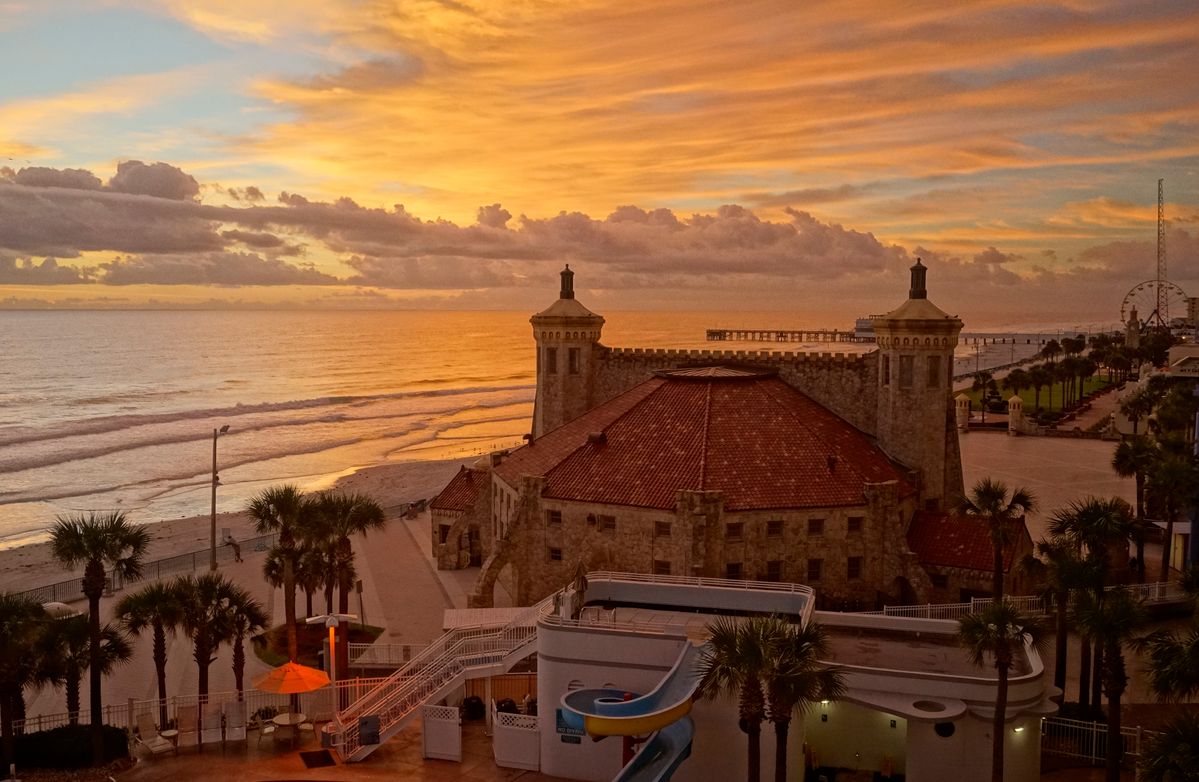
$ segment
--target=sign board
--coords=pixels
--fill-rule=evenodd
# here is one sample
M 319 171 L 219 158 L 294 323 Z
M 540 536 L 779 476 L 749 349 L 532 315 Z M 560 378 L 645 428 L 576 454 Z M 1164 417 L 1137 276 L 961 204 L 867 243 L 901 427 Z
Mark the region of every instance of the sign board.
M 556 717 L 556 727 L 557 733 L 562 735 L 565 742 L 565 737 L 573 737 L 577 738 L 584 735 L 584 731 L 580 728 L 573 727 L 567 723 L 564 717 L 562 708 L 558 708 L 555 713 Z M 579 743 L 577 742 L 566 742 L 569 743 Z

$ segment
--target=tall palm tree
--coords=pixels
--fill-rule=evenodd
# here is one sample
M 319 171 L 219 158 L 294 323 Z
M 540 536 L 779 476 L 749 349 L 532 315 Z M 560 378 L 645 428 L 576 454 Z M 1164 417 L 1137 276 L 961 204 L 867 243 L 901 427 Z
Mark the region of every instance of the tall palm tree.
M 34 681 L 38 672 L 38 661 L 36 653 L 39 638 L 49 620 L 39 604 L 23 596 L 7 592 L 0 592 L 0 746 L 3 750 L 5 770 L 14 762 L 15 738 L 13 722 L 23 710 L 24 687 Z
M 697 691 L 705 700 L 734 696 L 738 697 L 740 725 L 747 735 L 747 782 L 759 782 L 761 765 L 760 752 L 761 724 L 767 715 L 763 681 L 770 663 L 771 641 L 762 617 L 755 617 L 739 622 L 732 618 L 721 617 L 709 624 L 709 641 L 700 660 L 700 680 Z
M 330 536 L 334 550 L 334 572 L 337 580 L 338 600 L 338 613 L 349 613 L 349 601 L 355 576 L 354 553 L 350 538 L 359 535 L 366 536 L 369 531 L 381 529 L 387 524 L 383 508 L 370 497 L 362 494 L 325 493 L 320 496 L 318 505 L 323 521 L 323 527 Z M 348 633 L 340 633 L 336 653 L 338 670 L 348 670 Z
M 83 565 L 82 591 L 88 600 L 91 660 L 89 666 L 91 738 L 94 765 L 101 765 L 104 759 L 102 702 L 102 686 L 103 668 L 99 603 L 105 589 L 108 572 L 125 580 L 134 580 L 140 577 L 142 564 L 149 538 L 146 530 L 131 524 L 122 512 L 94 513 L 58 517 L 51 533 L 51 548 L 54 558 L 67 570 Z
M 159 706 L 159 725 L 165 726 L 167 722 L 166 664 L 167 656 L 166 636 L 169 631 L 173 635 L 182 618 L 177 592 L 172 586 L 162 582 L 152 582 L 144 586 L 136 592 L 125 595 L 114 608 L 114 615 L 131 635 L 138 636 L 149 628 L 152 634 L 152 654 L 156 675 Z
M 1004 387 L 1010 390 L 1013 394 L 1018 396 L 1023 389 L 1031 388 L 1031 384 L 1028 372 L 1020 367 L 1012 370 L 1003 378 L 1002 383 Z
M 1133 436 L 1138 435 L 1138 424 L 1141 419 L 1151 414 L 1154 406 L 1154 397 L 1145 389 L 1136 392 L 1120 403 L 1119 411 L 1133 424 Z
M 1169 720 L 1158 735 L 1147 742 L 1138 765 L 1137 779 L 1143 782 L 1178 782 L 1195 779 L 1195 769 L 1199 768 L 1199 714 L 1187 710 Z
M 43 673 L 55 686 L 64 686 L 69 725 L 77 725 L 80 708 L 80 696 L 81 680 L 84 673 L 90 670 L 93 661 L 88 616 L 78 615 L 51 621 L 42 635 L 40 655 L 43 661 Z M 117 665 L 128 661 L 132 656 L 132 649 L 127 639 L 118 629 L 106 624 L 101 629 L 100 665 L 102 676 L 110 675 Z
M 181 609 L 181 627 L 193 643 L 193 657 L 198 667 L 198 691 L 201 702 L 206 701 L 209 689 L 209 666 L 215 659 L 216 652 L 221 644 L 232 639 L 234 633 L 232 604 L 242 589 L 218 573 L 206 573 L 199 576 L 187 576 L 176 579 L 175 584 Z
M 1159 451 L 1156 445 L 1146 437 L 1136 436 L 1119 443 L 1113 455 L 1112 466 L 1116 473 L 1122 477 L 1134 477 L 1136 485 L 1135 521 L 1138 529 L 1134 530 L 1134 541 L 1137 547 L 1138 579 L 1139 583 L 1145 583 L 1144 547 L 1146 538 L 1145 501 L 1145 488 L 1148 473 L 1159 456 Z
M 1030 576 L 1034 582 L 1042 585 L 1041 594 L 1045 597 L 1051 598 L 1054 606 L 1055 648 L 1055 662 L 1054 685 L 1065 693 L 1068 664 L 1068 636 L 1069 628 L 1068 605 L 1071 590 L 1084 583 L 1088 583 L 1094 578 L 1089 572 L 1092 566 L 1079 556 L 1073 544 L 1060 538 L 1052 538 L 1036 543 L 1036 555 L 1026 554 L 1019 564 L 1020 569 Z
M 1030 386 L 1034 391 L 1034 407 L 1039 411 L 1041 406 L 1039 401 L 1041 389 L 1051 384 L 1053 377 L 1045 365 L 1039 364 L 1031 367 L 1028 371 L 1029 382 Z
M 1192 456 L 1177 454 L 1165 454 L 1153 465 L 1149 474 L 1146 487 L 1150 496 L 1155 499 L 1162 511 L 1166 522 L 1166 528 L 1162 546 L 1162 556 L 1159 581 L 1169 581 L 1169 574 L 1174 525 L 1187 503 L 1195 497 L 1199 479 L 1199 471 Z
M 255 522 L 256 531 L 260 534 L 276 533 L 278 537 L 277 547 L 281 553 L 284 600 L 285 626 L 289 659 L 294 663 L 298 655 L 298 640 L 296 626 L 295 593 L 296 580 L 294 572 L 297 543 L 303 529 L 309 524 L 314 513 L 314 505 L 297 486 L 288 484 L 267 489 L 252 499 L 248 507 L 248 512 Z
M 773 640 L 773 649 L 764 679 L 766 692 L 767 716 L 774 725 L 775 737 L 775 782 L 787 782 L 787 744 L 791 719 L 797 710 L 802 716 L 812 704 L 825 700 L 836 700 L 844 694 L 845 686 L 842 673 L 820 661 L 828 655 L 827 635 L 818 624 L 795 625 L 779 617 L 770 617 L 764 632 L 767 637 Z
M 987 523 L 992 545 L 993 555 L 992 594 L 996 602 L 1002 601 L 1004 594 L 1004 560 L 1006 551 L 1025 515 L 1035 508 L 1035 498 L 1030 489 L 1016 488 L 1010 491 L 1004 483 L 990 478 L 983 478 L 974 485 L 959 507 L 966 515 L 978 518 Z
M 1110 591 L 1099 600 L 1094 594 L 1085 591 L 1080 594 L 1072 610 L 1075 622 L 1082 632 L 1096 639 L 1103 649 L 1101 667 L 1102 671 L 1103 691 L 1108 700 L 1107 717 L 1107 737 L 1106 782 L 1119 782 L 1123 748 L 1121 733 L 1121 698 L 1127 686 L 1128 679 L 1122 645 L 1132 639 L 1143 618 L 1141 606 L 1125 588 Z
M 958 637 L 974 664 L 980 666 L 991 660 L 997 672 L 996 700 L 992 728 L 992 782 L 1003 782 L 1005 724 L 1009 673 L 1015 662 L 1014 650 L 1025 644 L 1030 644 L 1039 649 L 1044 644 L 1045 630 L 1039 618 L 1026 615 L 1009 603 L 1000 601 L 989 604 L 978 613 L 967 614 L 960 619 Z
M 239 700 L 243 699 L 245 660 L 244 640 L 265 627 L 268 618 L 261 604 L 246 590 L 240 587 L 234 587 L 230 593 L 231 629 L 233 648 L 232 667 Z
M 995 381 L 991 372 L 985 370 L 977 372 L 974 376 L 971 387 L 973 391 L 979 394 L 979 400 L 981 415 L 981 423 L 986 424 L 986 417 L 987 397 L 989 389 L 993 386 Z

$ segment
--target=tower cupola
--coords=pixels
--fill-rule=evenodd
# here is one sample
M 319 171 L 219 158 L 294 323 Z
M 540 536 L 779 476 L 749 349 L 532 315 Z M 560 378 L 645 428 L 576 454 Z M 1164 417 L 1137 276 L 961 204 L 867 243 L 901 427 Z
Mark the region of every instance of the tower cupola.
M 570 268 L 568 263 L 560 274 L 561 280 L 560 295 L 560 299 L 574 299 L 574 290 L 573 283 L 574 273 Z
M 927 269 L 923 265 L 920 258 L 918 257 L 915 264 L 910 269 L 911 277 L 911 281 L 909 293 L 909 299 L 927 299 L 926 280 L 926 273 Z
M 598 344 L 605 318 L 590 311 L 574 297 L 574 272 L 567 264 L 560 274 L 561 285 L 558 300 L 531 318 L 537 349 L 537 388 L 534 406 L 533 434 L 535 438 L 579 416 L 595 405 L 595 366 L 598 354 L 603 348 Z

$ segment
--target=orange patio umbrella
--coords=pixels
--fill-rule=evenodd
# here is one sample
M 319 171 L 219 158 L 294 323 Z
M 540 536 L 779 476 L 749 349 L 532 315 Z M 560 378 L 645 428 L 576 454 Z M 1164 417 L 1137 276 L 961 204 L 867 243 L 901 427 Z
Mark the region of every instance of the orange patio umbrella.
M 295 694 L 313 691 L 330 684 L 329 676 L 323 671 L 292 662 L 289 662 L 254 679 L 253 686 L 260 691 L 284 694 Z

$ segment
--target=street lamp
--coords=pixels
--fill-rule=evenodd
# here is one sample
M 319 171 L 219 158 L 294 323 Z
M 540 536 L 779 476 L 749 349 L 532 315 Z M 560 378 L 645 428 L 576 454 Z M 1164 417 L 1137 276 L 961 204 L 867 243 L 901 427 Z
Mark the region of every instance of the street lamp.
M 216 495 L 219 478 L 217 470 L 217 440 L 219 435 L 227 433 L 230 426 L 226 424 L 217 429 L 213 429 L 212 464 L 211 505 L 210 548 L 210 571 L 215 572 L 217 568 L 216 549 Z
M 357 620 L 358 616 L 353 614 L 332 613 L 324 615 L 314 616 L 306 620 L 306 624 L 317 624 L 324 623 L 329 631 L 329 650 L 328 654 L 329 676 L 331 683 L 336 681 L 335 671 L 336 663 L 336 630 L 340 622 L 351 622 Z

